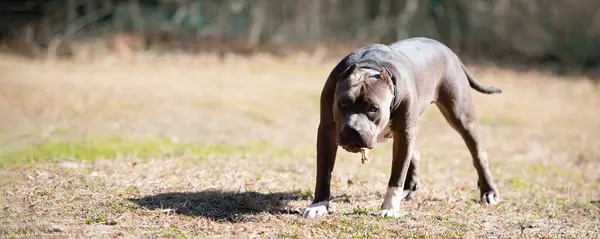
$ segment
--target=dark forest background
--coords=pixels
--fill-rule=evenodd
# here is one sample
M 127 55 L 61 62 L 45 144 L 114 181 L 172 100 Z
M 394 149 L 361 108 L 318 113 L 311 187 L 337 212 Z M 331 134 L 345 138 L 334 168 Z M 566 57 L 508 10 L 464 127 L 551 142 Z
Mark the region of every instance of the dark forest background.
M 222 55 L 227 53 L 250 54 L 261 52 L 282 56 L 299 51 L 315 51 L 319 46 L 338 57 L 351 48 L 374 42 L 389 43 L 401 39 L 418 36 L 434 38 L 441 41 L 469 60 L 487 60 L 517 66 L 553 66 L 558 73 L 569 71 L 584 73 L 600 72 L 600 1 L 588 0 L 279 0 L 130 0 L 126 1 L 106 0 L 56 0 L 52 1 L 6 1 L 0 4 L 0 30 L 3 49 L 32 57 L 71 57 L 84 45 L 94 52 L 115 50 L 199 53 L 213 52 Z

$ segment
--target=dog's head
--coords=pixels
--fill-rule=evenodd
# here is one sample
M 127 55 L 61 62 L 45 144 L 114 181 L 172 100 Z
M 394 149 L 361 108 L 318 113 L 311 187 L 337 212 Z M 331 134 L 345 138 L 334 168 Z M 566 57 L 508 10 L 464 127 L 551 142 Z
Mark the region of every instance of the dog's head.
M 377 137 L 388 124 L 390 117 L 390 106 L 394 98 L 394 85 L 389 72 L 384 68 L 377 70 L 360 68 L 355 63 L 342 72 L 340 79 L 337 83 L 333 105 L 333 111 L 334 119 L 337 131 L 337 144 L 349 152 L 359 152 L 360 148 L 364 147 L 372 149 L 375 146 Z

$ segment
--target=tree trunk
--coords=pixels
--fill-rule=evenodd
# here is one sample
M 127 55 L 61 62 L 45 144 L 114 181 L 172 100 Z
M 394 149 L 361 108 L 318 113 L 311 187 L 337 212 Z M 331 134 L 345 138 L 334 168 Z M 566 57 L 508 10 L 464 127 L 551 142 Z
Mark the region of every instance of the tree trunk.
M 251 25 L 249 26 L 248 41 L 250 47 L 256 47 L 260 42 L 261 36 L 265 27 L 267 7 L 266 0 L 258 0 L 254 6 L 252 6 Z

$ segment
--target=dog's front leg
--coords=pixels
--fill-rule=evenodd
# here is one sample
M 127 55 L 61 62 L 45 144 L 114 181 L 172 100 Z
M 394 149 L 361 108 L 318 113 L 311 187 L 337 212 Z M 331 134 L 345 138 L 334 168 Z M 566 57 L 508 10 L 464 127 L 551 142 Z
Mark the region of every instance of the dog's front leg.
M 385 198 L 382 204 L 382 207 L 378 214 L 378 215 L 386 217 L 399 217 L 404 215 L 400 207 L 401 202 L 403 198 L 403 191 L 412 156 L 414 152 L 416 138 L 418 131 L 418 118 L 410 114 L 410 110 L 405 117 L 399 117 L 401 118 L 393 123 L 396 125 L 394 132 L 393 151 L 393 156 L 391 173 Z
M 331 176 L 335 162 L 337 150 L 337 145 L 335 139 L 335 127 L 332 123 L 326 122 L 321 122 L 318 127 L 317 140 L 317 172 L 315 192 L 315 197 L 311 205 L 305 209 L 303 215 L 306 217 L 313 218 L 317 216 L 322 216 L 328 213 L 328 209 L 330 196 L 330 188 Z

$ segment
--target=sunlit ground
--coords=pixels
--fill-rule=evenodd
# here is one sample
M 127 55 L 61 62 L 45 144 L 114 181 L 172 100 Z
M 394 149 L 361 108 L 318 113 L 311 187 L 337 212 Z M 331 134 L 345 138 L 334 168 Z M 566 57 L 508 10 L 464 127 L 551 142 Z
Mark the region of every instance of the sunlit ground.
M 0 63 L 0 235 L 20 237 L 42 236 L 47 237 L 150 237 L 210 236 L 231 237 L 440 237 L 502 237 L 597 238 L 600 232 L 600 86 L 582 78 L 561 78 L 530 72 L 520 72 L 473 66 L 469 67 L 480 82 L 502 88 L 503 94 L 485 95 L 472 91 L 483 140 L 489 156 L 490 166 L 502 200 L 498 206 L 479 205 L 475 171 L 463 141 L 433 105 L 422 117 L 418 143 L 422 156 L 419 190 L 413 200 L 403 204 L 409 215 L 400 219 L 383 219 L 374 215 L 383 199 L 391 164 L 391 141 L 375 149 L 373 159 L 366 165 L 360 164 L 360 155 L 340 151 L 334 172 L 332 213 L 324 218 L 306 219 L 297 214 L 312 200 L 316 169 L 315 148 L 319 94 L 326 77 L 336 62 L 318 64 L 258 57 L 248 60 L 233 58 L 222 64 L 184 56 L 145 58 L 134 65 L 109 59 L 92 62 L 56 62 L 30 61 L 2 54 Z

